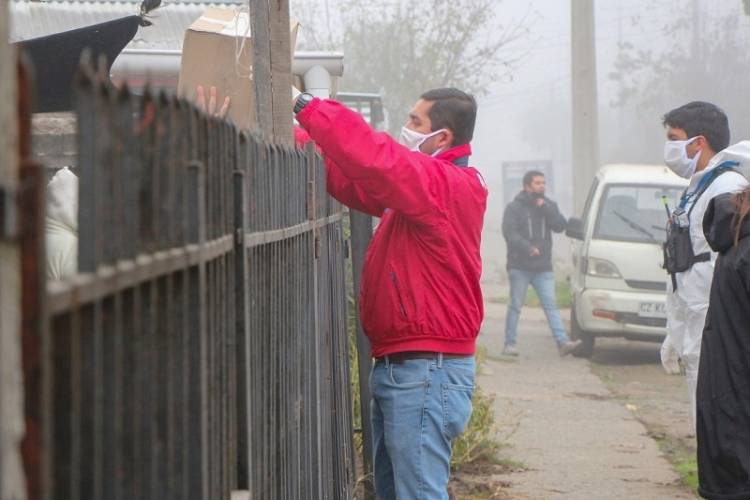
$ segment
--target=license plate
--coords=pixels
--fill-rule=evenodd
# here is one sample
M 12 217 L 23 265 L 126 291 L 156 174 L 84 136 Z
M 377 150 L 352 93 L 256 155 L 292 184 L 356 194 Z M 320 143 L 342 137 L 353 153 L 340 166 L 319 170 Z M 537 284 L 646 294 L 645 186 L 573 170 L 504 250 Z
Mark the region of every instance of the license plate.
M 649 302 L 641 302 L 639 309 L 639 316 L 646 318 L 666 318 L 665 303 Z

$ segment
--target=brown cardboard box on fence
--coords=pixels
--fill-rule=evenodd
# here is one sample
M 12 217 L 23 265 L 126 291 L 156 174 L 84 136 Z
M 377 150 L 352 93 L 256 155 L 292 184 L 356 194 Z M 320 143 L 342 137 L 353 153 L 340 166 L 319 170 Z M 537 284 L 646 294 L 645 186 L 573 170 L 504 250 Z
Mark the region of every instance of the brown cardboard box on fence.
M 197 85 L 202 85 L 207 91 L 212 86 L 217 87 L 219 107 L 225 96 L 230 96 L 231 102 L 227 117 L 240 129 L 249 129 L 256 123 L 255 110 L 255 94 L 252 73 L 253 51 L 248 12 L 217 8 L 208 8 L 185 32 L 178 86 L 178 94 L 194 102 Z M 299 24 L 292 21 L 291 28 L 291 45 L 293 54 Z

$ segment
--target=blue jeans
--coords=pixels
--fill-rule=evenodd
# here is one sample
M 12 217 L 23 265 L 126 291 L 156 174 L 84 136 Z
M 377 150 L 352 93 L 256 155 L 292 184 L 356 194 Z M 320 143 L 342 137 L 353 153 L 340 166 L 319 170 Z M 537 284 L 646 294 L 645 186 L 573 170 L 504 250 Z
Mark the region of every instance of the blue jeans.
M 538 296 L 546 316 L 554 338 L 558 346 L 569 340 L 564 327 L 556 302 L 555 280 L 553 272 L 547 272 L 535 273 L 521 270 L 511 269 L 509 273 L 510 283 L 510 301 L 507 307 L 505 345 L 510 346 L 515 346 L 517 341 L 517 327 L 521 311 L 527 292 L 529 284 L 533 286 Z
M 381 500 L 418 500 L 449 499 L 447 488 L 450 474 L 451 442 L 464 430 L 472 411 L 472 397 L 474 388 L 475 362 L 473 357 L 459 358 L 445 358 L 437 353 L 434 359 L 415 359 L 392 363 L 387 359 L 376 362 L 370 377 L 374 464 L 374 480 L 377 497 Z

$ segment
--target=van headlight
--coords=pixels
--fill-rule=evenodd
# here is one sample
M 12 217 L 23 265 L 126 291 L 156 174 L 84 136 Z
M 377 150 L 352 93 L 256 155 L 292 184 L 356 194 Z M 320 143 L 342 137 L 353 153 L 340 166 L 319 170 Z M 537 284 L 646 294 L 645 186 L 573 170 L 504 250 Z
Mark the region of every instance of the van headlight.
M 586 273 L 591 276 L 606 278 L 621 278 L 621 275 L 615 264 L 607 260 L 589 257 L 588 259 Z

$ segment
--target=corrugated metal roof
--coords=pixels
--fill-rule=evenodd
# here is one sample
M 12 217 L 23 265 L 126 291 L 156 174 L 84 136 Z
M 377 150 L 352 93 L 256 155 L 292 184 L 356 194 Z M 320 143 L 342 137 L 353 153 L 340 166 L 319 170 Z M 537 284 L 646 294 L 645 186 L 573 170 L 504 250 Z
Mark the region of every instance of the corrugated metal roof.
M 9 3 L 10 19 L 10 41 L 14 42 L 61 32 L 136 14 L 139 12 L 140 1 L 123 0 L 114 2 L 94 1 L 51 1 L 45 2 L 16 0 Z M 140 28 L 133 40 L 127 47 L 134 49 L 164 49 L 181 50 L 185 31 L 210 5 L 228 8 L 240 8 L 243 3 L 233 0 L 209 2 L 167 2 L 149 16 L 152 26 Z

